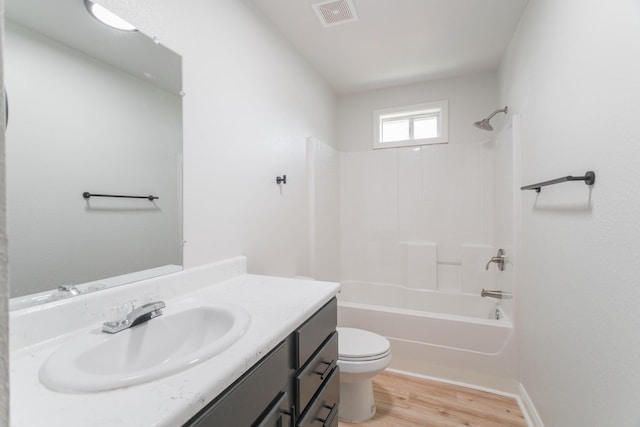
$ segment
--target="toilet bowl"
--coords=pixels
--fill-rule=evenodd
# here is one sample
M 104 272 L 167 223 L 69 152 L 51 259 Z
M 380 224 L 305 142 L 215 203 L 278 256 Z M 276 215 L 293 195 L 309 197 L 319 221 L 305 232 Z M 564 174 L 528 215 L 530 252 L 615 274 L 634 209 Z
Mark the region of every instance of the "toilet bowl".
M 340 369 L 340 399 L 338 415 L 340 420 L 348 422 L 361 422 L 369 419 L 375 415 L 376 409 L 373 396 L 372 377 L 387 367 L 391 361 L 390 342 L 385 338 L 372 332 L 359 329 L 338 327 L 338 351 L 339 355 L 337 363 Z

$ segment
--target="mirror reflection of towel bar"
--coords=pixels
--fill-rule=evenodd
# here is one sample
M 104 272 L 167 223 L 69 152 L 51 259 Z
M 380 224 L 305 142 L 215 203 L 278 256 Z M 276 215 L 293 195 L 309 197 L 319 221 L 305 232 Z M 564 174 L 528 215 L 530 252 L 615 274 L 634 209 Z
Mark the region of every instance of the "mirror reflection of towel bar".
M 119 195 L 97 194 L 93 194 L 89 192 L 84 192 L 83 194 L 83 198 L 85 199 L 89 199 L 92 197 L 102 197 L 123 198 L 149 199 L 147 200 L 152 201 L 156 199 L 159 199 L 159 197 L 151 195 L 145 196 L 137 196 Z

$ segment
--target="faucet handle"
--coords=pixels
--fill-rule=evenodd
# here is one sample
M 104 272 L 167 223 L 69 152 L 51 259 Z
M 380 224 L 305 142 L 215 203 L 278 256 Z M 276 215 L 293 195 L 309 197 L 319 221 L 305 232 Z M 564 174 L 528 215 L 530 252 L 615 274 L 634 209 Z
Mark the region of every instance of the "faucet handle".
M 486 265 L 485 270 L 488 270 L 491 263 L 496 263 L 500 271 L 504 271 L 505 269 L 506 258 L 505 253 L 503 249 L 498 249 L 497 255 L 493 257 L 488 261 Z
M 107 322 L 112 323 L 117 323 L 126 317 L 127 304 L 121 305 L 109 308 L 106 313 L 106 318 Z
M 132 313 L 136 309 L 137 300 L 130 300 L 129 302 L 125 302 L 117 306 L 112 307 L 107 310 L 106 317 L 107 322 L 115 324 L 120 323 L 126 320 L 128 315 Z
M 126 313 L 126 314 L 134 312 L 136 310 L 138 302 L 138 300 L 130 300 L 129 302 L 124 304 L 125 309 L 127 310 Z

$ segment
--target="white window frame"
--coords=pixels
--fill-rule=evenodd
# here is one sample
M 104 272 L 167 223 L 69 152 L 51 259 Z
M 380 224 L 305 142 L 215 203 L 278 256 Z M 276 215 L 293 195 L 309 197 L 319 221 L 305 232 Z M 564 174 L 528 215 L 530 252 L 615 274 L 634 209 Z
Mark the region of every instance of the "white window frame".
M 379 149 L 448 143 L 448 100 L 441 100 L 427 103 L 374 110 L 374 134 L 373 149 Z M 384 119 L 391 119 L 407 118 L 410 122 L 410 139 L 398 141 L 386 142 L 381 142 L 382 134 L 382 126 Z M 414 119 L 425 115 L 437 117 L 439 134 L 435 137 L 429 138 L 414 139 L 411 125 Z

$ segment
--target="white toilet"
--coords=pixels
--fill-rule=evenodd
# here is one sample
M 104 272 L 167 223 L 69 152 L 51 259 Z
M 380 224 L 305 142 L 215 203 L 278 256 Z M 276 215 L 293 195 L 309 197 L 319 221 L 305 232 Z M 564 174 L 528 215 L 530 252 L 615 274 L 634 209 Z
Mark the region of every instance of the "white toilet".
M 391 361 L 390 342 L 385 338 L 372 332 L 359 329 L 338 327 L 338 365 L 340 369 L 340 399 L 338 415 L 340 420 L 348 422 L 361 422 L 369 419 L 374 416 L 376 409 L 374 401 L 371 378 L 387 367 Z

